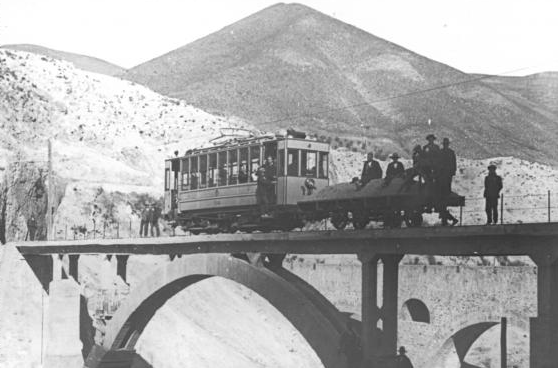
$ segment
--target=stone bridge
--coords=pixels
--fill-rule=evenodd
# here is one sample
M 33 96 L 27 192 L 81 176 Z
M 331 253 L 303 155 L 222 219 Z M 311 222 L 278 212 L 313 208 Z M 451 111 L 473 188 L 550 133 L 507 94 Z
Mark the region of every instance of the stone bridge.
M 204 278 L 220 275 L 250 287 L 265 297 L 295 325 L 315 350 L 325 367 L 343 367 L 346 363 L 333 356 L 330 350 L 339 345 L 343 322 L 333 306 L 310 287 L 301 282 L 296 286 L 265 268 L 280 270 L 284 254 L 356 254 L 360 263 L 362 334 L 363 354 L 368 363 L 376 367 L 390 367 L 398 340 L 398 318 L 404 305 L 411 317 L 431 321 L 438 318 L 438 313 L 433 313 L 420 294 L 401 299 L 399 262 L 405 254 L 460 255 L 528 255 L 537 263 L 537 317 L 530 320 L 531 344 L 531 368 L 551 368 L 554 364 L 554 351 L 558 343 L 558 287 L 556 283 L 558 271 L 558 224 L 526 224 L 491 227 L 431 228 L 411 229 L 259 234 L 155 239 L 104 240 L 83 242 L 31 243 L 15 244 L 47 289 L 53 274 L 60 274 L 56 259 L 69 254 L 69 267 L 66 273 L 78 280 L 78 254 L 117 254 L 118 274 L 126 280 L 126 262 L 130 254 L 169 254 L 218 253 L 214 255 L 202 255 L 177 258 L 154 278 L 150 286 L 139 288 L 121 308 L 110 323 L 104 345 L 92 350 L 100 366 L 113 367 L 131 367 L 134 344 L 152 315 L 170 296 Z M 438 341 L 453 340 L 460 359 L 477 336 L 494 324 L 494 320 L 476 322 L 460 330 L 458 326 L 446 329 L 453 334 L 439 334 Z M 237 261 L 226 254 L 236 254 L 252 262 Z M 59 292 L 55 282 L 50 294 Z M 198 262 L 188 261 L 190 257 L 197 258 Z

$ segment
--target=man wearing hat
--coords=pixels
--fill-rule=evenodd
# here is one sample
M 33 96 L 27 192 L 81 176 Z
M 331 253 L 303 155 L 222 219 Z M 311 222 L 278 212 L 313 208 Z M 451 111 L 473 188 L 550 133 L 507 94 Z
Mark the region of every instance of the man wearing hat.
M 498 223 L 498 201 L 501 191 L 503 187 L 502 178 L 496 174 L 496 167 L 494 164 L 490 164 L 488 167 L 489 174 L 485 177 L 484 186 L 484 196 L 486 204 L 485 208 L 487 216 L 487 225 L 494 224 Z
M 434 134 L 429 134 L 426 138 L 428 142 L 424 147 L 423 145 L 422 153 L 424 165 L 424 173 L 428 181 L 432 182 L 434 181 L 437 169 L 439 158 L 440 149 L 438 145 L 433 142 L 437 139 Z
M 439 153 L 438 167 L 436 180 L 439 188 L 439 192 L 441 196 L 440 201 L 440 216 L 442 220 L 442 225 L 446 226 L 448 224 L 448 220 L 451 220 L 453 225 L 457 224 L 458 220 L 446 209 L 446 198 L 450 195 L 452 179 L 456 172 L 456 156 L 454 151 L 448 147 L 450 142 L 448 138 L 444 138 L 442 144 L 443 146 Z
M 370 181 L 374 179 L 381 179 L 383 173 L 378 161 L 373 159 L 373 153 L 370 151 L 367 155 L 367 159 L 364 163 L 361 175 L 361 182 L 363 186 L 367 184 Z
M 399 157 L 399 156 L 396 152 L 389 156 L 392 160 L 392 162 L 388 164 L 386 171 L 386 177 L 384 183 L 384 186 L 390 185 L 389 184 L 393 178 L 397 177 L 401 177 L 401 179 L 404 175 L 404 170 L 405 172 L 404 165 L 400 162 L 398 161 Z
M 399 347 L 399 353 L 396 357 L 396 368 L 413 368 L 413 366 L 410 360 L 406 355 L 406 351 L 404 346 Z

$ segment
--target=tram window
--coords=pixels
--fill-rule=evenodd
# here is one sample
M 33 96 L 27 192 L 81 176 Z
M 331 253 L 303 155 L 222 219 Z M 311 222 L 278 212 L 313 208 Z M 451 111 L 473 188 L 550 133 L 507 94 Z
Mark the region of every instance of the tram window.
M 328 153 L 326 152 L 320 152 L 319 155 L 320 160 L 319 162 L 318 169 L 319 167 L 318 177 L 321 178 L 327 179 L 328 177 Z
M 279 176 L 284 176 L 285 174 L 285 151 L 284 149 L 280 149 L 278 152 L 277 168 L 277 172 L 276 175 Z
M 299 174 L 299 156 L 299 151 L 296 149 L 288 149 L 287 154 L 287 175 L 290 176 L 298 176 Z
M 268 157 L 272 157 L 274 162 L 276 163 L 277 157 L 276 158 L 277 152 L 277 144 L 276 142 L 272 142 L 270 143 L 264 143 L 264 161 L 267 161 Z
M 167 192 L 170 188 L 169 189 L 170 177 L 170 170 L 171 169 L 167 168 L 165 170 L 165 189 Z
M 218 185 L 221 186 L 227 185 L 227 152 L 225 151 L 223 152 L 219 152 L 218 155 L 218 167 L 219 165 L 218 174 Z
M 203 155 L 199 156 L 199 170 L 200 174 L 199 178 L 200 180 L 199 184 L 199 188 L 205 188 L 207 185 L 207 165 L 208 161 L 207 159 L 207 155 Z
M 215 153 L 211 153 L 213 154 L 209 154 L 209 159 L 208 180 L 208 187 L 213 187 L 217 185 L 216 182 L 215 175 L 217 168 L 217 154 Z
M 309 151 L 301 150 L 301 159 L 302 163 L 301 170 L 301 176 L 312 177 L 316 176 L 316 157 L 317 153 L 314 151 Z
M 198 189 L 199 181 L 198 162 L 198 158 L 197 156 L 191 158 L 191 165 L 190 163 L 191 168 L 190 173 L 191 171 L 191 189 Z
M 229 185 L 238 183 L 238 159 L 237 150 L 230 150 L 229 153 Z
M 238 175 L 238 183 L 244 183 L 248 182 L 248 147 L 244 147 L 246 148 L 241 148 L 239 151 L 240 155 L 239 159 L 240 163 Z
M 250 152 L 249 173 L 250 171 L 249 179 L 253 182 L 257 180 L 256 173 L 260 165 L 260 146 L 253 146 L 251 147 L 250 148 Z
M 182 162 L 182 190 L 189 190 L 190 188 L 190 182 L 189 180 L 190 176 L 189 159 L 183 159 Z

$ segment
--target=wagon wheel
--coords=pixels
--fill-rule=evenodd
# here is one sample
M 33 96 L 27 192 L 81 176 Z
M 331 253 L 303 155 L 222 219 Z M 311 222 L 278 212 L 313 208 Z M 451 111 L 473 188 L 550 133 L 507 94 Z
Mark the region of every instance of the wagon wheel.
M 334 227 L 338 230 L 342 230 L 345 228 L 349 221 L 348 217 L 346 212 L 336 212 L 332 214 L 331 218 L 331 222 Z
M 369 222 L 369 218 L 366 212 L 353 212 L 352 217 L 352 222 L 354 229 L 361 230 L 359 229 L 364 229 Z
M 400 212 L 396 211 L 397 212 L 390 213 L 385 216 L 384 225 L 384 227 L 396 228 L 400 228 L 402 224 L 403 220 L 403 219 Z
M 405 213 L 405 217 L 404 219 L 407 226 L 408 227 L 418 227 L 422 226 L 423 220 L 422 214 L 420 212 L 416 211 L 412 211 L 411 213 Z

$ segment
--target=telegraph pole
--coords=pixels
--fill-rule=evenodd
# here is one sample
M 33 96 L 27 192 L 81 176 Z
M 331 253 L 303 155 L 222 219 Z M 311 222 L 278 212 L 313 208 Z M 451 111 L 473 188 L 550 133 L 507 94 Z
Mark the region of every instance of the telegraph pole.
M 47 211 L 46 215 L 47 229 L 47 240 L 51 240 L 54 238 L 53 229 L 54 202 L 54 185 L 52 171 L 52 142 L 49 138 L 48 143 L 48 169 L 47 178 L 48 184 L 47 193 Z

